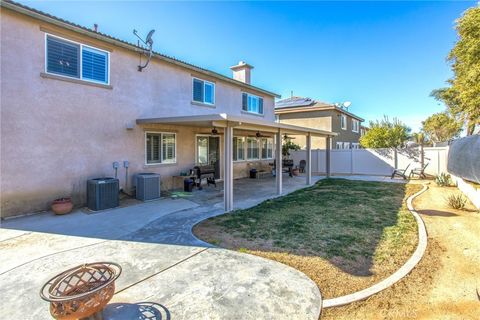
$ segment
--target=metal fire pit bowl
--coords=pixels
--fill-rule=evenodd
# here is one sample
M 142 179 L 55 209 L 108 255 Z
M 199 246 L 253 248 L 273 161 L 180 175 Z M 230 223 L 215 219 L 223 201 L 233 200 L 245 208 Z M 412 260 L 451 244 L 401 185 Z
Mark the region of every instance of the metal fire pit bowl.
M 64 320 L 71 320 L 87 318 L 100 312 L 110 300 L 113 296 L 115 291 L 115 281 L 120 275 L 122 270 L 119 264 L 108 262 L 96 262 L 83 264 L 65 271 L 55 276 L 45 283 L 40 291 L 40 297 L 50 303 L 50 313 L 55 319 Z

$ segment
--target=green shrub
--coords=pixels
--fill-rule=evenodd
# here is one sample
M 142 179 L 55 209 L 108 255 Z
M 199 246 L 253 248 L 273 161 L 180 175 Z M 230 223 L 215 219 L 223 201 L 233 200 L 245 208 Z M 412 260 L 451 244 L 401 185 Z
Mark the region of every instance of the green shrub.
M 449 186 L 453 183 L 452 182 L 450 175 L 447 173 L 441 173 L 435 177 L 435 181 L 437 185 L 441 187 Z
M 462 194 L 459 193 L 455 194 L 451 194 L 446 198 L 448 206 L 454 209 L 458 209 L 462 210 L 465 207 L 467 200 Z

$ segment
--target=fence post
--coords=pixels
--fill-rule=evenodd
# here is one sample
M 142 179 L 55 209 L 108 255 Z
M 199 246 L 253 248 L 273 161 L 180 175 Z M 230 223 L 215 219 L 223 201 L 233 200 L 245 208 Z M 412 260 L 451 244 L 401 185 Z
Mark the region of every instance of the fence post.
M 353 149 L 354 151 L 353 147 L 351 150 L 350 148 L 350 174 L 353 175 Z

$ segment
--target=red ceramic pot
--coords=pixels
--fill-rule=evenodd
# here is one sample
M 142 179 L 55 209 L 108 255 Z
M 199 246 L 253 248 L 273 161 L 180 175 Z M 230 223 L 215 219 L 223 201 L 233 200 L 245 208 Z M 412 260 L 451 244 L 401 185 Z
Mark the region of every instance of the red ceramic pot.
M 71 212 L 73 208 L 73 204 L 70 197 L 66 197 L 68 198 L 63 198 L 57 199 L 52 202 L 51 208 L 54 213 L 58 215 L 62 215 Z

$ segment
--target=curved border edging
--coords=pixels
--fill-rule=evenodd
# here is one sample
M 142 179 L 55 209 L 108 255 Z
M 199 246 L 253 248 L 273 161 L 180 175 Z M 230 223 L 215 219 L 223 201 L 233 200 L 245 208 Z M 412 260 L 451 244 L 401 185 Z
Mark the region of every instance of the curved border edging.
M 407 200 L 407 208 L 416 220 L 418 228 L 418 236 L 419 238 L 417 247 L 415 251 L 406 263 L 399 269 L 388 277 L 372 286 L 368 288 L 346 295 L 330 299 L 323 300 L 322 309 L 326 308 L 337 307 L 363 300 L 375 294 L 388 288 L 403 278 L 412 271 L 414 267 L 418 264 L 426 251 L 427 243 L 427 233 L 425 225 L 421 217 L 415 210 L 412 203 L 415 198 L 420 195 L 428 189 L 427 184 L 423 184 L 423 189 L 411 196 Z

